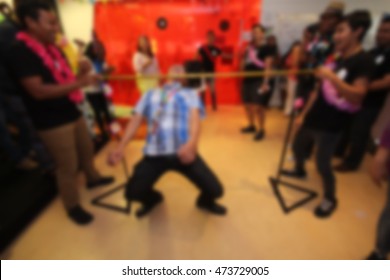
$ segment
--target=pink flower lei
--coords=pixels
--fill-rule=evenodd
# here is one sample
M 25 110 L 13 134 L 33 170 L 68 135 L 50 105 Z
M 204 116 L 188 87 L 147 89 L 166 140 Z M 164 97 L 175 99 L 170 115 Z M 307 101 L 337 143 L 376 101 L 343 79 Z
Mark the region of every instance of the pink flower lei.
M 349 102 L 345 99 L 341 97 L 340 96 L 336 88 L 335 87 L 329 80 L 325 79 L 322 83 L 322 90 L 324 98 L 328 104 L 329 104 L 335 107 L 339 110 L 350 113 L 354 113 L 358 112 L 361 108 L 361 106 L 360 105 L 356 105 Z M 335 62 L 329 61 L 323 66 L 327 67 L 332 70 L 335 70 L 336 67 Z
M 25 32 L 19 32 L 16 37 L 20 41 L 21 41 L 37 55 L 40 57 L 43 63 L 50 71 L 53 77 L 58 84 L 67 84 L 75 81 L 75 75 L 74 75 L 65 59 L 55 45 L 50 45 L 46 47 L 42 44 L 33 38 Z M 82 94 L 80 90 L 75 90 L 69 94 L 69 99 L 73 102 L 77 104 L 81 103 L 84 99 Z

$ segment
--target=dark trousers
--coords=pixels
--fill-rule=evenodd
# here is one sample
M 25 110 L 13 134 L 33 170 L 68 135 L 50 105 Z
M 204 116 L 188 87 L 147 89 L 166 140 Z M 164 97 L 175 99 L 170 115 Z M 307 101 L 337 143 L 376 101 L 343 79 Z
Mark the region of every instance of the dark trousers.
M 298 131 L 293 144 L 293 150 L 296 163 L 296 170 L 305 170 L 305 162 L 307 158 L 307 150 L 313 143 L 317 146 L 316 157 L 316 163 L 317 169 L 321 176 L 323 184 L 325 198 L 329 200 L 334 200 L 336 197 L 336 180 L 332 169 L 331 162 L 334 151 L 340 138 L 338 133 L 334 133 L 314 130 L 303 127 Z
M 112 122 L 112 118 L 110 113 L 109 111 L 108 104 L 106 98 L 103 93 L 90 93 L 92 94 L 87 94 L 87 99 L 91 105 L 92 108 L 94 112 L 95 119 L 98 124 L 100 130 L 103 135 L 108 135 L 108 133 L 106 127 Z
M 387 198 L 386 204 L 384 209 L 379 220 L 378 228 L 377 233 L 377 250 L 379 250 L 379 252 L 385 256 L 389 253 L 390 253 L 390 179 L 389 177 L 389 182 Z
M 214 111 L 218 110 L 217 109 L 217 103 L 216 90 L 215 79 L 213 78 L 207 78 L 206 81 L 206 83 L 210 92 L 211 96 L 212 106 Z M 201 91 L 201 96 L 203 104 L 206 106 L 206 93 L 204 90 L 202 93 Z
M 350 126 L 349 129 L 344 132 L 338 146 L 336 150 L 336 155 L 344 158 L 344 164 L 352 168 L 357 169 L 361 164 L 364 158 L 369 142 L 371 138 L 371 131 L 372 127 L 375 123 L 379 115 L 381 110 L 378 108 L 363 108 L 355 117 Z
M 169 171 L 175 171 L 183 175 L 193 182 L 201 192 L 201 193 L 197 201 L 206 204 L 212 204 L 215 200 L 223 195 L 223 189 L 220 182 L 216 176 L 199 155 L 194 162 L 188 165 L 183 165 L 177 156 L 161 156 L 157 157 L 145 157 L 135 166 L 134 173 L 127 183 L 125 196 L 129 201 L 132 200 L 138 201 L 146 205 L 151 203 L 160 195 L 157 191 L 153 190 L 154 185 L 162 175 Z
M 36 153 L 37 160 L 43 168 L 48 168 L 53 165 L 52 160 L 47 150 L 39 138 L 22 100 L 17 94 L 13 93 L 14 94 L 5 94 L 0 96 L 0 145 L 6 151 L 12 162 L 17 163 L 29 154 L 30 150 L 34 150 Z M 8 131 L 7 124 L 10 123 L 16 126 L 19 132 L 18 143 L 14 143 Z

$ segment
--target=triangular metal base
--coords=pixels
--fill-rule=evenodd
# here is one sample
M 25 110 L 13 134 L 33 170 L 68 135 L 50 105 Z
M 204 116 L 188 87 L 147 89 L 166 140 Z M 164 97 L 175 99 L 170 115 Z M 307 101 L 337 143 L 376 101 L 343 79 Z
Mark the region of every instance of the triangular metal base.
M 305 204 L 306 204 L 316 198 L 318 195 L 317 193 L 311 190 L 292 184 L 288 182 L 282 181 L 272 177 L 269 178 L 272 187 L 275 194 L 281 207 L 285 214 L 287 214 L 291 212 L 297 208 Z M 309 195 L 306 198 L 302 199 L 290 206 L 287 206 L 286 202 L 283 197 L 279 188 L 282 186 L 301 192 Z
M 120 206 L 103 202 L 102 200 L 103 200 L 109 196 L 125 188 L 125 184 L 121 184 L 123 185 L 118 186 L 111 190 L 107 192 L 100 195 L 91 201 L 91 203 L 95 206 L 105 208 L 114 211 L 120 212 L 126 214 L 130 214 L 131 210 L 130 206 L 130 202 L 126 201 L 126 206 Z

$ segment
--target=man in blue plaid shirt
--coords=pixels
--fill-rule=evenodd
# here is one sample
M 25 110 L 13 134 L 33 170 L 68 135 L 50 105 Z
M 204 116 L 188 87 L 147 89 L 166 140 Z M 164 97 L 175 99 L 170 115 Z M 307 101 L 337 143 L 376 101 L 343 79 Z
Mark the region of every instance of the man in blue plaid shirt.
M 119 162 L 124 157 L 124 149 L 127 144 L 134 136 L 143 119 L 147 120 L 148 126 L 147 142 L 144 151 L 144 158 L 136 165 L 133 175 L 128 181 L 125 196 L 130 201 L 134 200 L 142 202 L 142 206 L 136 213 L 137 217 L 141 217 L 147 214 L 158 204 L 163 200 L 162 194 L 153 189 L 155 183 L 162 175 L 169 171 L 179 172 L 195 184 L 201 191 L 197 201 L 197 206 L 202 209 L 218 215 L 226 215 L 226 208 L 216 203 L 216 199 L 222 196 L 223 192 L 222 185 L 197 152 L 200 129 L 200 121 L 203 110 L 197 91 L 183 87 L 179 80 L 169 82 L 162 87 L 147 92 L 135 107 L 133 120 L 128 124 L 124 137 L 118 147 L 109 155 L 109 163 L 113 165 Z M 183 66 L 175 66 L 170 69 L 170 74 L 185 74 Z

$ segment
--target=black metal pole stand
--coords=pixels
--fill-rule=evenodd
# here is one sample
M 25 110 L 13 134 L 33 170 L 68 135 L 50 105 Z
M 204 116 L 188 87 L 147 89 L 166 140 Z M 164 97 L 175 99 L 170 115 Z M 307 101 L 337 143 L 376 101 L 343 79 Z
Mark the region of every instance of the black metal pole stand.
M 126 183 L 124 183 L 102 194 L 95 198 L 91 201 L 92 205 L 97 206 L 95 207 L 100 207 L 114 211 L 120 212 L 126 214 L 130 214 L 130 202 L 126 200 L 126 205 L 124 206 L 120 206 L 108 203 L 105 203 L 103 200 L 117 192 L 125 189 Z M 122 164 L 124 172 L 127 179 L 129 176 L 129 174 L 127 162 L 125 158 L 122 159 Z
M 269 179 L 275 195 L 281 207 L 285 214 L 287 214 L 299 207 L 311 201 L 316 198 L 318 194 L 313 191 L 300 186 L 295 185 L 291 183 L 281 180 L 282 175 L 282 171 L 288 149 L 289 142 L 293 128 L 294 124 L 294 120 L 297 113 L 295 108 L 289 120 L 287 131 L 284 141 L 282 152 L 277 173 L 276 177 L 270 177 Z M 302 199 L 290 206 L 288 206 L 280 191 L 280 187 L 284 187 L 300 192 L 308 194 L 306 198 Z

